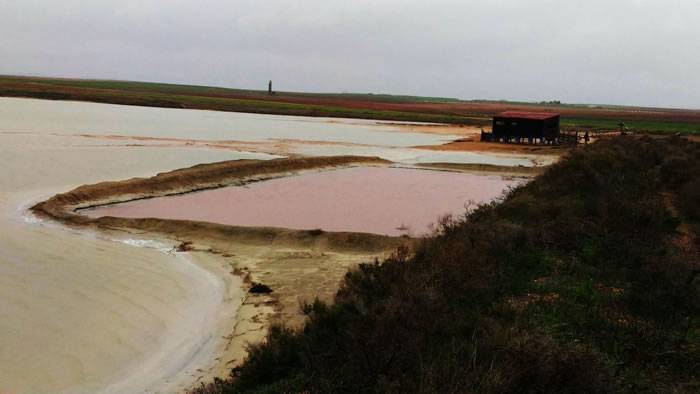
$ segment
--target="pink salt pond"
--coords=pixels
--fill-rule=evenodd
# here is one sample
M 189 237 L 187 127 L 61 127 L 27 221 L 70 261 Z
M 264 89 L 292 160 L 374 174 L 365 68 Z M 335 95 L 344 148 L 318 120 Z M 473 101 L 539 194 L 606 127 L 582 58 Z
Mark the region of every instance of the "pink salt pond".
M 322 229 L 326 231 L 363 232 L 395 236 L 407 234 L 416 236 L 428 234 L 439 217 L 447 214 L 460 215 L 464 213 L 469 202 L 482 203 L 499 197 L 506 188 L 518 183 L 501 177 L 450 172 L 384 167 L 356 167 L 309 173 L 254 183 L 244 186 L 234 186 L 181 195 L 139 200 L 91 209 L 84 212 L 92 217 L 109 216 L 131 218 L 153 218 L 201 221 L 240 226 L 280 227 L 295 229 Z

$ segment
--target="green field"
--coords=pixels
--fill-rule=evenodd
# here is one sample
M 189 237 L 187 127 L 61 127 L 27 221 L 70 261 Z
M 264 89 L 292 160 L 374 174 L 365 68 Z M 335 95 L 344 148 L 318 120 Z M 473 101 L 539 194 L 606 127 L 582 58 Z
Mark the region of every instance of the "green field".
M 700 125 L 694 123 L 665 121 L 635 121 L 633 122 L 627 122 L 629 127 L 633 130 L 647 131 L 653 133 L 670 134 L 677 133 L 695 135 L 700 135 Z M 582 128 L 591 128 L 601 130 L 617 130 L 620 119 L 614 119 L 568 118 L 562 118 L 561 123 L 562 128 L 569 128 L 573 129 Z

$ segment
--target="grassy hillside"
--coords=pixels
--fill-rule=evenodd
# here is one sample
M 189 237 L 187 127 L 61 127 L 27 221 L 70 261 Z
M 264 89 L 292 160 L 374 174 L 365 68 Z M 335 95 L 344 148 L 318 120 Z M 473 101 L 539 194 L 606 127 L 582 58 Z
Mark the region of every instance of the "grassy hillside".
M 557 112 L 562 114 L 562 127 L 570 129 L 617 130 L 620 120 L 636 131 L 700 134 L 700 111 L 614 106 L 597 106 L 562 104 L 547 104 L 487 101 L 463 101 L 451 98 L 406 96 L 381 94 L 276 92 L 272 97 L 263 91 L 200 86 L 141 82 L 0 76 L 0 96 L 87 101 L 131 105 L 177 108 L 206 109 L 224 111 L 327 117 L 339 117 L 404 121 L 434 122 L 484 126 L 489 126 L 493 114 L 507 110 L 524 110 Z
M 266 344 L 253 346 L 248 360 L 228 381 L 219 381 L 197 391 L 201 393 L 351 392 L 483 393 L 572 392 L 667 392 L 694 393 L 700 391 L 700 241 L 700 145 L 675 137 L 663 139 L 620 137 L 577 150 L 528 185 L 510 191 L 504 201 L 480 207 L 468 216 L 444 221 L 439 234 L 425 241 L 413 255 L 402 249 L 385 261 L 368 263 L 347 274 L 332 306 L 319 302 L 304 307 L 309 322 L 297 333 L 280 327 L 272 328 Z

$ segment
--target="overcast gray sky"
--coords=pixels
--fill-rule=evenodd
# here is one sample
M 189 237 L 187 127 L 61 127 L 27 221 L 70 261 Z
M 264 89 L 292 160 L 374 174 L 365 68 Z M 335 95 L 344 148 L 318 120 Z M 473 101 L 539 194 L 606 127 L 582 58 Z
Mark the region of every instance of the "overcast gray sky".
M 466 99 L 555 100 L 580 103 L 601 103 L 700 108 L 700 1 L 696 0 L 376 0 L 289 0 L 158 0 L 0 0 L 0 73 L 95 78 L 141 80 L 264 89 L 268 79 L 274 79 L 277 90 L 387 93 L 455 97 Z

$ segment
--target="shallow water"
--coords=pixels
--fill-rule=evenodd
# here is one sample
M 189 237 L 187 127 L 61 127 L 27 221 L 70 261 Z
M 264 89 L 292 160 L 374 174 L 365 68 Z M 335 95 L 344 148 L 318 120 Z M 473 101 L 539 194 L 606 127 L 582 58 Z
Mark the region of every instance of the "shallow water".
M 310 173 L 256 183 L 245 186 L 235 186 L 182 195 L 128 202 L 82 211 L 92 217 L 109 216 L 135 218 L 146 217 L 202 221 L 241 226 L 266 226 L 299 229 L 322 229 L 328 231 L 364 232 L 395 236 L 405 234 L 426 235 L 441 215 L 463 215 L 466 204 L 487 202 L 501 195 L 506 188 L 516 183 L 501 177 L 439 171 L 380 167 L 356 167 L 354 168 Z
M 189 373 L 211 357 L 211 342 L 222 338 L 212 331 L 212 323 L 232 308 L 223 304 L 236 296 L 225 295 L 221 278 L 169 251 L 167 245 L 126 235 L 116 241 L 33 218 L 26 208 L 34 203 L 83 184 L 147 176 L 200 163 L 246 158 L 268 159 L 280 156 L 253 152 L 237 152 L 187 144 L 135 146 L 131 141 L 85 138 L 81 134 L 190 139 L 268 141 L 275 138 L 365 144 L 353 153 L 370 156 L 378 151 L 414 160 L 416 150 L 396 147 L 439 143 L 452 137 L 402 132 L 397 126 L 378 126 L 372 121 L 347 121 L 122 106 L 102 104 L 0 98 L 0 392 L 28 393 L 41 392 L 70 393 L 119 392 L 140 392 L 156 387 L 168 391 L 184 381 L 191 383 Z M 461 203 L 448 208 L 461 211 Z M 286 156 L 285 151 L 268 152 Z M 439 206 L 435 214 L 444 213 Z
M 36 219 L 26 210 L 32 203 L 86 183 L 153 175 L 157 173 L 200 163 L 240 158 L 268 158 L 264 155 L 199 149 L 93 146 L 86 139 L 48 135 L 0 134 L 0 393 L 109 393 L 140 392 L 149 387 L 167 388 L 169 382 L 178 385 L 188 378 L 190 365 L 209 362 L 205 351 L 219 338 L 211 327 L 222 316 L 223 300 L 228 298 L 221 279 L 177 254 L 165 253 L 166 246 L 143 240 L 126 238 L 116 241 L 94 234 L 70 230 L 50 221 Z
M 41 133 L 84 134 L 136 136 L 145 136 L 161 138 L 189 138 L 207 140 L 257 141 L 275 139 L 309 141 L 320 141 L 388 146 L 405 146 L 432 145 L 454 140 L 460 136 L 451 136 L 409 132 L 395 125 L 373 121 L 354 120 L 346 122 L 335 119 L 269 115 L 211 111 L 140 107 L 105 104 L 8 98 L 0 98 L 0 117 L 3 131 Z

